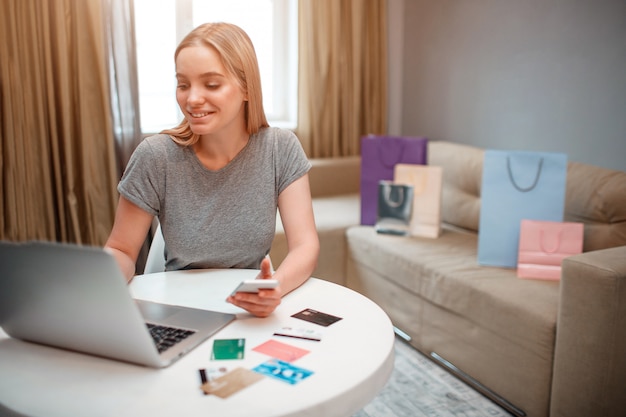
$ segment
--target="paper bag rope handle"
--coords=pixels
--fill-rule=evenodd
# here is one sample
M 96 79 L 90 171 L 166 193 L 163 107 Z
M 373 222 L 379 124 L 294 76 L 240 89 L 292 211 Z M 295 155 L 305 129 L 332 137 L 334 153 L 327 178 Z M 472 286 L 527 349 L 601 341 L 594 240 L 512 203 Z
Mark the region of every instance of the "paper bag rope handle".
M 418 195 L 422 193 L 426 188 L 428 180 L 428 174 L 424 173 L 416 176 L 414 172 L 410 172 L 408 178 L 410 183 L 414 188 L 414 195 Z
M 510 156 L 507 156 L 507 170 L 510 180 L 512 184 L 518 191 L 522 192 L 526 192 L 530 191 L 535 188 L 538 183 L 542 170 L 544 159 L 540 158 L 537 171 L 536 176 L 532 184 L 528 187 L 522 187 L 517 184 L 514 178 L 512 171 L 511 165 Z
M 403 204 L 404 200 L 404 187 L 400 186 L 392 187 L 398 189 L 398 201 L 392 200 L 391 196 L 392 184 L 384 184 L 383 187 L 383 195 L 385 200 L 390 207 L 396 208 Z
M 545 241 L 545 237 L 544 232 L 546 232 L 542 229 L 541 228 L 540 235 L 540 244 L 541 250 L 545 253 L 547 253 L 552 254 L 557 252 L 561 245 L 561 235 L 563 231 L 559 230 L 557 235 L 556 242 L 556 246 L 552 249 L 546 249 L 545 244 L 544 246 Z

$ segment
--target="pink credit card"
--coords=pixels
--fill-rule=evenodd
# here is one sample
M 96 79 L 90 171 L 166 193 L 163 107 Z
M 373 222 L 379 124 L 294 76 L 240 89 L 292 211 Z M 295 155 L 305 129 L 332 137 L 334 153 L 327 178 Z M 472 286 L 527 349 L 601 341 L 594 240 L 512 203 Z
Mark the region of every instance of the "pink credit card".
M 284 343 L 273 340 L 269 340 L 261 344 L 252 349 L 252 350 L 269 356 L 278 359 L 288 362 L 292 362 L 309 353 L 310 351 L 300 348 Z

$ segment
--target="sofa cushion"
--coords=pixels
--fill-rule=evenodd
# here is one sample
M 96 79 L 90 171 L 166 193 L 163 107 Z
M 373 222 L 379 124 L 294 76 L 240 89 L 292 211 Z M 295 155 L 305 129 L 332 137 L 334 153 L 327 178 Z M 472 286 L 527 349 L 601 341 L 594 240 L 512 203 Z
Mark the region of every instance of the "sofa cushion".
M 377 234 L 373 227 L 357 226 L 348 229 L 347 234 L 349 255 L 351 262 L 356 262 L 373 271 L 380 277 L 414 294 L 461 316 L 468 318 L 471 322 L 503 336 L 535 355 L 548 359 L 552 354 L 558 305 L 559 282 L 518 279 L 514 269 L 480 266 L 477 262 L 477 234 L 454 231 L 445 228 L 438 239 L 393 236 Z M 352 278 L 348 277 L 349 286 Z
M 568 166 L 565 212 L 565 221 L 581 222 L 585 223 L 583 252 L 585 252 L 626 245 L 626 172 L 606 169 L 599 167 L 582 163 L 570 162 Z
M 478 231 L 480 212 L 480 195 L 482 179 L 483 150 L 475 147 L 442 141 L 430 141 L 428 149 L 428 164 L 443 167 L 442 204 L 442 222 L 473 231 Z

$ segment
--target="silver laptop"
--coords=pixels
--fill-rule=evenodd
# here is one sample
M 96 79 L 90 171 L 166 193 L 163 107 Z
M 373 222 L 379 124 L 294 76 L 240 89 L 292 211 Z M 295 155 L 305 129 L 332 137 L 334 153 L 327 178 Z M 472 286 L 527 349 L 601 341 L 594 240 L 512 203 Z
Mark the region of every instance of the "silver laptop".
M 101 248 L 65 244 L 37 242 L 22 243 L 0 242 L 0 325 L 8 335 L 14 338 L 157 368 L 168 366 L 235 319 L 232 314 L 168 305 L 132 299 L 126 281 L 113 257 Z

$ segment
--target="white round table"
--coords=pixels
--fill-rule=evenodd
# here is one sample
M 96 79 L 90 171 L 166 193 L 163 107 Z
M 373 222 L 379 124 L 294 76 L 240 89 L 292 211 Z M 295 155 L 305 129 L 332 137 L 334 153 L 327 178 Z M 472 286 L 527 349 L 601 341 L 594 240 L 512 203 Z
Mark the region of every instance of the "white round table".
M 350 416 L 367 404 L 386 384 L 394 366 L 394 332 L 388 316 L 372 301 L 352 290 L 323 280 L 312 278 L 299 288 L 284 297 L 278 309 L 268 318 L 257 318 L 226 302 L 225 298 L 242 279 L 253 279 L 258 272 L 253 270 L 195 270 L 150 274 L 136 277 L 130 285 L 131 294 L 136 298 L 237 314 L 237 319 L 170 367 L 158 370 L 33 344 L 9 338 L 0 330 L 0 405 L 28 416 L 109 416 L 113 417 L 204 416 Z M 251 350 L 270 339 L 308 350 L 307 354 L 294 361 L 294 365 L 313 371 L 313 375 L 295 385 L 267 377 L 227 398 L 202 394 L 198 369 L 225 368 L 229 371 L 239 367 L 251 369 L 268 360 L 270 356 Z M 245 355 L 242 360 L 210 360 L 213 339 L 245 338 Z M 325 328 L 290 316 L 306 308 L 342 317 L 339 321 Z M 286 326 L 318 330 L 322 335 L 322 341 L 315 341 L 275 336 L 274 332 Z

